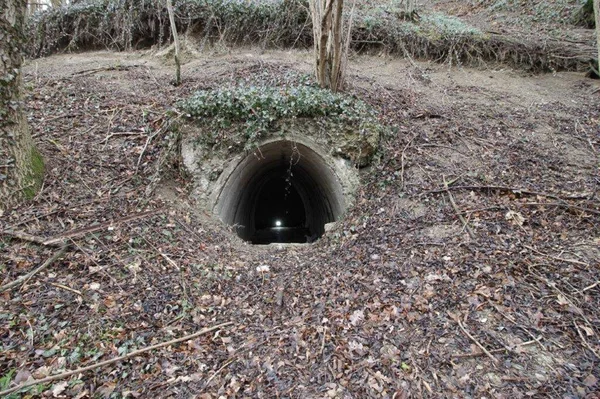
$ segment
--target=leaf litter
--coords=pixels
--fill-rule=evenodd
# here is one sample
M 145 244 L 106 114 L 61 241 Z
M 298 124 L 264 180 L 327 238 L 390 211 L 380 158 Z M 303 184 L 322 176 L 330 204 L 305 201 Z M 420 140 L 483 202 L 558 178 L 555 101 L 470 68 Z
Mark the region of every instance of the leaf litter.
M 150 352 L 32 390 L 53 397 L 319 397 L 584 397 L 598 391 L 600 276 L 598 172 L 600 101 L 588 94 L 585 81 L 571 77 L 567 90 L 544 77 L 545 90 L 556 90 L 553 102 L 536 101 L 532 94 L 484 84 L 488 71 L 465 72 L 427 64 L 398 64 L 412 73 L 389 82 L 378 61 L 362 57 L 351 74 L 351 92 L 380 109 L 382 119 L 396 130 L 383 141 L 381 161 L 362 174 L 362 184 L 351 207 L 335 229 L 317 242 L 303 247 L 254 247 L 242 243 L 224 226 L 208 217 L 186 194 L 191 184 L 166 155 L 172 138 L 167 131 L 147 144 L 147 138 L 161 128 L 172 104 L 196 90 L 265 71 L 276 77 L 294 68 L 309 72 L 311 63 L 300 54 L 278 53 L 260 58 L 237 54 L 194 61 L 184 69 L 185 84 L 177 88 L 167 85 L 171 71 L 146 55 L 92 53 L 51 57 L 26 70 L 28 117 L 36 142 L 46 159 L 47 175 L 43 189 L 33 201 L 4 214 L 2 226 L 48 239 L 95 226 L 109 226 L 66 238 L 72 246 L 66 256 L 38 276 L 1 295 L 0 370 L 14 370 L 4 386 L 90 365 L 229 321 L 234 325 L 189 341 Z M 2 235 L 3 286 L 42 263 L 56 250 Z M 132 67 L 81 75 L 80 70 L 113 65 L 116 61 Z M 471 239 L 446 193 L 450 190 L 459 211 L 476 236 Z M 503 74 L 508 83 L 533 84 L 536 78 Z M 411 78 L 422 71 L 426 69 L 434 84 Z M 149 211 L 156 211 L 131 221 L 127 217 Z M 443 175 L 452 183 L 445 191 Z

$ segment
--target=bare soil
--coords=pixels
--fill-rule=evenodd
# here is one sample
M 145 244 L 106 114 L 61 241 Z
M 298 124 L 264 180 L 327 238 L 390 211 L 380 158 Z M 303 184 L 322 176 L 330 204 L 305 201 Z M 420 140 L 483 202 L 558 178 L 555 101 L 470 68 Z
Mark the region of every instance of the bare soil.
M 33 136 L 46 160 L 47 174 L 43 189 L 33 201 L 1 215 L 2 228 L 47 238 L 68 236 L 69 251 L 61 260 L 15 289 L 0 294 L 0 377 L 14 369 L 13 383 L 85 366 L 227 321 L 234 324 L 217 332 L 72 377 L 67 385 L 58 381 L 40 388 L 40 397 L 292 397 L 296 398 L 523 397 L 591 398 L 600 396 L 600 199 L 600 99 L 597 82 L 575 73 L 530 76 L 507 69 L 477 70 L 363 55 L 351 60 L 349 92 L 374 105 L 394 132 L 383 140 L 379 162 L 363 171 L 356 201 L 334 230 L 315 243 L 303 246 L 261 247 L 246 245 L 187 197 L 191 184 L 167 154 L 173 136 L 161 131 L 175 102 L 200 88 L 209 88 L 261 73 L 311 72 L 310 52 L 237 50 L 195 58 L 182 67 L 183 86 L 171 86 L 172 66 L 150 53 L 91 53 L 55 56 L 30 62 L 25 71 L 26 99 Z M 57 249 L 0 235 L 2 285 L 14 280 L 48 259 Z M 157 213 L 124 222 L 126 217 L 151 210 Z M 69 232 L 100 225 L 104 227 L 74 235 Z

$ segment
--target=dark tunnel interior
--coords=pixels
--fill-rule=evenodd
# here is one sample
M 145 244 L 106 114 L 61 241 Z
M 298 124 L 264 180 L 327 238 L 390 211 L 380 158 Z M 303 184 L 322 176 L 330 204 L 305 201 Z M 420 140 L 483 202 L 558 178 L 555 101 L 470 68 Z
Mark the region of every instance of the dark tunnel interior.
M 215 210 L 224 222 L 235 227 L 235 231 L 241 238 L 254 244 L 285 243 L 304 243 L 311 242 L 323 235 L 325 224 L 337 220 L 343 210 L 344 202 L 341 185 L 333 170 L 319 154 L 306 146 L 285 140 L 264 144 L 256 152 L 245 157 L 229 175 L 219 195 Z

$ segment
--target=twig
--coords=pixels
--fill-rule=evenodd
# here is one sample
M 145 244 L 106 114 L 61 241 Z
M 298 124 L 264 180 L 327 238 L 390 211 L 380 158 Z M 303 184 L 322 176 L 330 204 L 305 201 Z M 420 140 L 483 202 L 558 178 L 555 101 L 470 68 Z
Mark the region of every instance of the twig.
M 78 374 L 115 363 L 127 359 L 134 357 L 146 352 L 164 347 L 191 340 L 197 337 L 213 331 L 234 324 L 231 322 L 225 323 L 201 330 L 193 334 L 144 348 L 136 350 L 125 355 L 74 370 L 51 376 L 38 380 L 34 380 L 6 390 L 0 392 L 0 396 L 4 396 L 22 389 L 41 384 L 45 384 L 49 382 L 66 378 Z
M 600 285 L 600 281 L 598 281 L 581 290 L 574 292 L 577 293 L 583 293 L 596 287 L 599 285 Z
M 45 269 L 53 263 L 59 258 L 64 255 L 68 247 L 68 244 L 64 244 L 60 249 L 60 250 L 47 260 L 40 266 L 29 273 L 5 285 L 0 287 L 0 293 L 8 290 L 16 286 L 17 286 L 23 282 L 28 280 L 41 271 Z
M 127 71 L 132 68 L 140 66 L 141 65 L 127 65 L 125 66 L 117 66 L 103 67 L 85 70 L 76 72 L 72 74 L 72 77 L 81 77 L 104 71 Z
M 478 357 L 487 354 L 484 352 L 473 352 L 475 353 L 457 354 L 452 355 L 453 358 L 465 358 Z M 494 349 L 489 351 L 489 353 L 501 353 L 507 351 L 507 349 L 505 348 L 497 348 L 499 349 Z
M 455 151 L 462 155 L 466 156 L 470 156 L 469 155 L 456 148 L 444 145 L 434 144 L 422 144 L 417 146 L 417 148 L 425 147 L 423 148 L 430 147 L 434 147 L 447 149 Z
M 169 256 L 162 252 L 163 251 L 158 250 L 159 254 L 171 265 L 177 270 L 179 271 L 180 269 L 176 262 L 172 260 Z
M 51 118 L 45 119 L 44 118 L 44 122 L 48 122 L 64 118 L 70 117 L 74 118 L 79 116 L 79 114 L 63 114 Z
M 449 185 L 447 181 L 446 181 L 444 176 L 443 180 L 447 195 L 448 195 L 450 202 L 458 217 L 467 231 L 471 239 L 475 240 L 476 238 L 475 234 L 464 217 L 462 215 L 452 195 L 449 190 Z
M 556 257 L 543 253 L 532 247 L 525 245 L 523 245 L 523 247 L 532 251 L 544 257 L 558 261 L 575 264 L 583 266 L 589 267 L 589 264 L 587 263 L 575 260 Z
M 152 140 L 155 137 L 159 134 L 162 133 L 164 127 L 168 125 L 165 121 L 162 126 L 154 133 L 153 134 L 148 136 L 144 146 L 138 158 L 135 171 L 137 172 L 141 163 L 142 159 L 149 144 Z
M 48 283 L 51 285 L 55 287 L 63 289 L 74 293 L 80 296 L 82 296 L 82 294 L 81 292 L 77 290 L 61 284 L 55 283 Z
M 575 200 L 588 199 L 591 194 L 581 194 L 570 196 L 562 197 L 552 194 L 542 192 L 538 192 L 525 189 L 517 188 L 506 186 L 496 186 L 492 185 L 480 186 L 474 186 L 466 185 L 464 186 L 454 186 L 449 189 L 454 190 L 473 190 L 482 191 L 487 190 L 508 191 L 517 194 L 540 196 L 557 200 Z M 442 193 L 447 191 L 446 187 L 441 189 L 433 190 L 423 193 L 424 195 L 429 194 Z
M 107 135 L 104 139 L 99 142 L 99 144 L 105 143 L 109 141 L 112 137 L 118 136 L 129 135 L 135 135 L 140 136 L 145 134 L 142 132 L 114 132 L 116 133 L 111 133 Z
M 48 244 L 46 239 L 42 237 L 31 235 L 27 233 L 19 231 L 9 230 L 0 231 L 0 234 L 5 235 L 11 236 L 11 237 L 25 241 L 31 242 L 37 244 L 47 246 L 58 246 L 58 243 L 52 243 Z
M 204 387 L 208 387 L 208 386 L 213 379 L 225 368 L 234 362 L 237 359 L 231 359 L 221 366 L 218 370 L 214 372 L 204 385 Z
M 517 322 L 514 318 L 507 314 L 507 312 L 503 312 L 499 307 L 490 300 L 488 300 L 488 302 L 500 315 L 508 320 L 512 323 L 519 328 L 523 330 L 539 345 L 542 350 L 545 350 L 545 347 L 541 344 L 540 339 L 544 337 L 542 336 L 541 336 L 537 338 L 526 328 L 518 323 Z
M 474 352 L 473 353 L 459 354 L 455 354 L 451 356 L 454 358 L 465 358 L 478 357 L 487 354 L 484 352 Z M 535 343 L 539 343 L 539 337 L 538 339 L 534 339 L 529 341 L 518 344 L 515 346 L 521 347 L 531 345 Z M 499 349 L 494 349 L 489 351 L 489 353 L 500 353 L 504 352 L 509 351 L 509 348 L 497 348 Z
M 596 215 L 600 215 L 600 211 L 593 209 L 585 207 L 569 204 L 565 202 L 546 202 L 548 203 L 540 202 L 527 202 L 525 203 L 520 203 L 520 205 L 531 206 L 555 206 L 567 209 L 575 209 L 583 212 L 587 212 Z
M 588 343 L 576 322 L 573 322 L 579 335 L 583 343 L 584 347 L 585 347 L 591 351 L 599 360 L 600 358 L 600 356 Z
M 400 187 L 402 191 L 404 190 L 405 186 L 404 178 L 405 160 L 405 155 L 406 151 L 414 140 L 419 134 L 420 133 L 416 133 L 409 141 L 403 149 L 401 155 L 401 185 Z
M 225 368 L 236 361 L 239 356 L 247 351 L 255 349 L 259 347 L 268 342 L 268 339 L 253 346 L 249 346 L 243 349 L 242 348 L 247 345 L 244 344 L 234 352 L 233 356 L 229 359 L 216 371 L 209 378 L 201 390 L 202 391 L 207 388 L 211 381 Z
M 466 330 L 462 323 L 459 319 L 456 319 L 457 322 L 462 331 L 484 352 L 496 365 L 498 363 L 498 359 L 493 356 L 489 351 Z
M 78 229 L 73 230 L 45 241 L 44 240 L 43 245 L 53 245 L 57 243 L 63 242 L 65 239 L 77 237 L 82 235 L 106 229 L 108 227 L 150 216 L 154 215 L 161 211 L 161 209 L 158 209 L 150 211 L 144 212 L 128 216 L 119 220 L 109 222 L 94 226 Z

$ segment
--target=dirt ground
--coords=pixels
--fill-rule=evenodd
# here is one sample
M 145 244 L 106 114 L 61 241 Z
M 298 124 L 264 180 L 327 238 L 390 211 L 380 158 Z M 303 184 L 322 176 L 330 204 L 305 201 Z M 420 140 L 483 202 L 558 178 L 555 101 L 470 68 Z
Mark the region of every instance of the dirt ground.
M 46 160 L 47 175 L 43 189 L 32 202 L 1 215 L 1 227 L 48 239 L 59 237 L 71 245 L 62 259 L 20 286 L 0 294 L 0 374 L 2 387 L 89 365 L 226 322 L 232 324 L 192 340 L 147 352 L 116 363 L 35 388 L 28 394 L 52 397 L 174 397 L 407 398 L 416 397 L 499 398 L 539 397 L 595 398 L 600 396 L 600 198 L 600 99 L 598 83 L 574 72 L 531 76 L 501 67 L 479 70 L 364 55 L 351 59 L 348 91 L 376 107 L 393 132 L 382 141 L 379 161 L 361 172 L 362 183 L 354 203 L 335 229 L 313 244 L 289 247 L 258 247 L 245 244 L 187 197 L 191 184 L 166 155 L 173 140 L 162 128 L 174 103 L 200 88 L 210 88 L 258 74 L 282 75 L 290 71 L 311 72 L 310 52 L 240 49 L 201 55 L 182 66 L 183 86 L 171 86 L 172 66 L 150 52 L 120 53 L 101 52 L 55 56 L 30 62 L 25 69 L 26 101 L 34 139 Z M 59 248 L 0 235 L 2 286 L 41 264 Z

